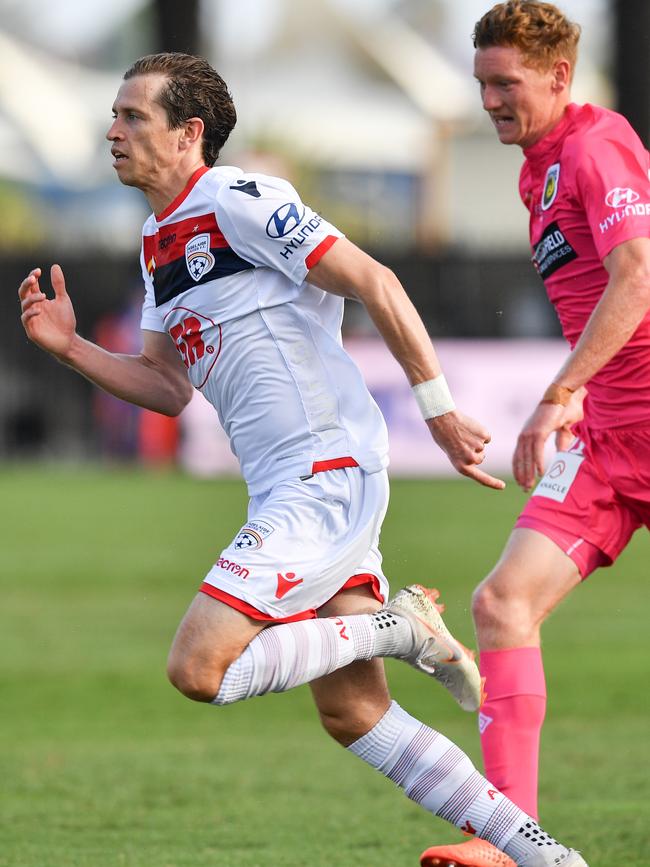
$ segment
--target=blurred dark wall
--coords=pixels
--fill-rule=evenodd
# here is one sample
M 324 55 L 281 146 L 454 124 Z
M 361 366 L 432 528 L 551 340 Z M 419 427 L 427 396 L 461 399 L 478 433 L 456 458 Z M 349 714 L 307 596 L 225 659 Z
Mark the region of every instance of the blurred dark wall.
M 650 0 L 614 0 L 615 28 L 614 40 L 615 52 L 615 83 L 617 94 L 617 110 L 627 118 L 647 147 L 650 139 Z
M 17 290 L 22 279 L 36 265 L 41 266 L 46 274 L 41 286 L 49 293 L 49 267 L 52 261 L 62 261 L 43 253 L 33 257 L 3 258 L 0 264 L 0 277 L 3 290 L 0 294 L 0 313 L 3 325 L 3 339 L 0 343 L 0 457 L 63 456 L 92 456 L 95 451 L 95 436 L 92 412 L 92 385 L 31 344 L 22 328 Z M 96 326 L 103 316 L 125 306 L 141 286 L 138 256 L 119 258 L 97 256 L 78 258 L 66 256 L 63 263 L 67 289 L 74 303 L 79 334 L 92 338 Z
M 154 0 L 156 51 L 179 52 L 193 54 L 201 54 L 199 23 L 199 0 Z

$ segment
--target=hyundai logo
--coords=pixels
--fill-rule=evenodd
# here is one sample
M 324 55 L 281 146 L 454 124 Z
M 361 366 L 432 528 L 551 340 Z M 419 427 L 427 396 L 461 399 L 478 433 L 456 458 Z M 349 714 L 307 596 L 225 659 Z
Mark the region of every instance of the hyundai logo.
M 614 208 L 618 208 L 625 205 L 630 205 L 636 202 L 640 197 L 638 193 L 629 188 L 622 188 L 618 187 L 609 191 L 606 197 L 605 201 L 608 206 Z
M 300 211 L 298 206 L 294 203 L 290 202 L 283 205 L 274 212 L 268 222 L 266 228 L 267 235 L 272 238 L 281 238 L 289 234 L 299 225 L 303 218 L 304 214 L 304 206 Z

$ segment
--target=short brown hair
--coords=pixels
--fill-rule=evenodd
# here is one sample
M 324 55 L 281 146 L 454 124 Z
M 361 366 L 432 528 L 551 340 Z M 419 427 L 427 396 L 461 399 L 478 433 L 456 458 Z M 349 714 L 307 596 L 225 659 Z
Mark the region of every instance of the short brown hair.
M 496 5 L 476 23 L 473 34 L 474 48 L 485 48 L 493 46 L 507 46 L 517 48 L 521 53 L 527 65 L 546 71 L 559 59 L 567 59 L 573 71 L 577 60 L 577 50 L 581 29 L 579 25 L 570 21 L 554 4 L 522 0 L 511 0 Z
M 199 117 L 204 123 L 202 150 L 205 163 L 209 166 L 214 165 L 237 120 L 234 104 L 225 82 L 204 58 L 192 55 L 171 52 L 147 55 L 134 62 L 124 74 L 124 80 L 141 75 L 162 74 L 168 77 L 157 98 L 167 114 L 169 129 L 178 129 L 188 118 Z

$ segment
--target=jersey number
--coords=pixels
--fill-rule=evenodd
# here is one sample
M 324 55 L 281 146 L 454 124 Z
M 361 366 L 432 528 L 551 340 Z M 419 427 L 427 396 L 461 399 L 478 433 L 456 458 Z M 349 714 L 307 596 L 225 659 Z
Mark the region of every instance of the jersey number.
M 187 368 L 191 366 L 204 356 L 205 350 L 205 345 L 201 337 L 201 327 L 198 318 L 194 316 L 190 316 L 180 323 L 172 327 L 169 332 Z

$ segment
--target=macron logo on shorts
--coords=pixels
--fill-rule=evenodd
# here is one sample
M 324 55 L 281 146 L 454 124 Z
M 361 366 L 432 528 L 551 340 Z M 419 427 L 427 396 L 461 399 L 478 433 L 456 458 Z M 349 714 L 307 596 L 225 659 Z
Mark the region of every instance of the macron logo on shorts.
M 231 561 L 221 556 L 217 561 L 215 565 L 223 570 L 228 571 L 244 579 L 248 578 L 250 573 L 248 568 L 244 567 L 233 561 Z
M 285 576 L 280 573 L 277 573 L 277 589 L 275 595 L 277 599 L 283 598 L 290 590 L 303 582 L 303 578 L 296 578 L 295 573 L 287 572 Z

